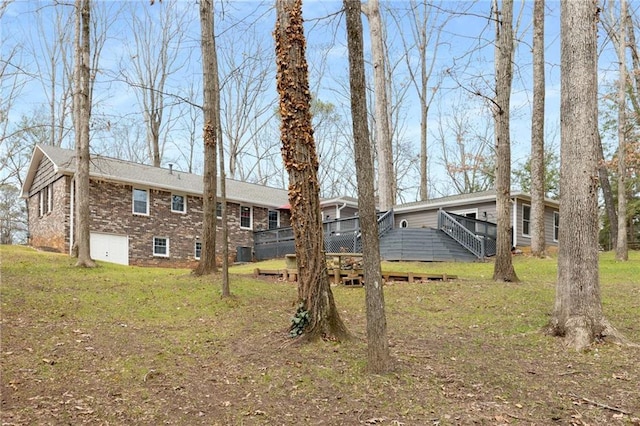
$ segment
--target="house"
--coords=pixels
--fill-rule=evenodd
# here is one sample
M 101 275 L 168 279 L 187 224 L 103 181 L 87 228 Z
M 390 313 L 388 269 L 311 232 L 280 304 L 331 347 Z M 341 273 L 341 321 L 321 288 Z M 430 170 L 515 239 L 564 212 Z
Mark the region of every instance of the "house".
M 91 254 L 94 259 L 130 265 L 194 266 L 200 257 L 201 245 L 203 181 L 201 176 L 167 168 L 153 167 L 102 156 L 92 156 L 90 171 L 90 228 Z M 429 261 L 471 261 L 492 256 L 495 252 L 496 220 L 496 191 L 452 196 L 394 206 L 393 210 L 379 214 L 380 256 L 386 260 Z M 29 224 L 29 241 L 32 246 L 67 253 L 71 251 L 74 239 L 74 193 L 75 151 L 39 144 L 34 151 L 22 191 L 22 197 L 28 200 Z M 294 252 L 293 232 L 290 227 L 290 209 L 286 190 L 227 179 L 227 195 L 229 242 L 231 254 L 238 260 L 266 259 Z M 357 198 L 336 197 L 321 200 L 320 204 L 323 220 L 326 252 L 361 251 Z M 531 216 L 531 199 L 528 194 L 516 191 L 511 194 L 512 246 L 530 246 Z M 546 245 L 557 245 L 559 221 L 558 201 L 547 199 L 545 203 Z
M 92 156 L 90 170 L 90 228 L 91 254 L 94 259 L 129 265 L 194 266 L 200 256 L 201 244 L 200 238 L 203 219 L 203 182 L 201 176 L 180 171 L 173 168 L 158 168 L 102 156 Z M 44 145 L 36 145 L 22 189 L 22 197 L 27 200 L 29 219 L 29 243 L 35 247 L 66 253 L 71 251 L 74 240 L 74 201 L 75 151 Z M 289 226 L 288 194 L 286 190 L 227 179 L 227 204 L 230 251 L 242 260 L 251 260 L 254 231 Z M 219 203 L 218 208 L 218 226 L 220 226 L 221 207 Z

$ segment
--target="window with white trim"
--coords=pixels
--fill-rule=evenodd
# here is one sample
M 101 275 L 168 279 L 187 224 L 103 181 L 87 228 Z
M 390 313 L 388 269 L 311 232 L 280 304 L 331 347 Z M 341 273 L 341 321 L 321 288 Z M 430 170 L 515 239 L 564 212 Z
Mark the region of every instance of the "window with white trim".
M 194 252 L 194 257 L 197 261 L 198 260 L 201 258 L 202 247 L 202 243 L 200 241 L 196 241 L 195 243 Z
M 44 215 L 45 211 L 45 194 L 43 190 L 42 190 L 38 192 L 38 216 L 41 217 Z
M 149 195 L 148 190 L 143 189 L 133 188 L 132 195 L 133 202 L 132 203 L 132 210 L 134 214 L 147 215 L 149 214 Z
M 251 207 L 245 206 L 240 206 L 240 227 L 242 228 L 251 229 L 252 227 L 252 211 Z
M 557 242 L 559 238 L 559 216 L 560 218 L 559 212 L 554 212 L 553 215 L 553 241 Z
M 184 195 L 178 194 L 172 194 L 171 199 L 171 211 L 174 212 L 182 213 L 186 213 L 186 198 Z
M 280 212 L 276 210 L 269 210 L 268 213 L 268 229 L 276 229 L 279 227 L 280 219 Z
M 407 228 L 408 226 L 408 221 L 406 219 L 402 219 L 404 220 L 401 220 L 399 224 L 400 228 Z
M 47 213 L 49 213 L 53 211 L 53 184 L 49 184 L 47 188 Z
M 523 204 L 522 207 L 522 235 L 526 236 L 530 235 L 530 227 L 531 211 L 531 207 L 528 205 Z
M 160 257 L 169 257 L 169 239 L 162 237 L 153 237 L 153 255 Z

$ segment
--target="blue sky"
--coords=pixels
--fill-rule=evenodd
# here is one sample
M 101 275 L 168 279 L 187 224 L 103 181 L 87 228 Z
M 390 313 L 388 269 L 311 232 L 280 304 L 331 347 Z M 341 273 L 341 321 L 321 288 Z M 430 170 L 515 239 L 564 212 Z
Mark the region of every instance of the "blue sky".
M 434 72 L 446 75 L 429 117 L 429 127 L 433 131 L 450 112 L 451 105 L 460 104 L 470 113 L 473 127 L 486 127 L 490 117 L 481 97 L 468 94 L 476 91 L 490 97 L 493 80 L 493 27 L 488 19 L 491 4 L 489 0 L 456 2 L 444 0 L 439 6 L 444 10 L 457 13 L 450 17 L 443 31 Z M 321 100 L 335 104 L 339 110 L 347 112 L 347 60 L 343 18 L 339 13 L 342 1 L 320 0 L 306 0 L 303 10 L 308 47 L 311 87 Z M 104 121 L 143 120 L 134 91 L 117 78 L 117 70 L 127 66 L 127 50 L 132 38 L 131 29 L 127 22 L 131 15 L 121 11 L 123 5 L 135 9 L 138 15 L 146 11 L 156 18 L 169 3 L 151 6 L 145 1 L 114 2 L 105 0 L 96 2 L 108 16 L 117 17 L 107 31 L 108 37 L 100 59 L 100 69 L 96 85 L 94 115 Z M 31 115 L 46 104 L 46 94 L 37 65 L 43 63 L 43 56 L 35 57 L 30 50 L 41 45 L 43 37 L 54 37 L 52 22 L 55 11 L 66 6 L 53 6 L 51 1 L 18 1 L 10 3 L 2 20 L 2 54 L 4 58 L 15 45 L 24 47 L 18 63 L 27 73 L 19 99 L 9 116 L 10 122 L 16 122 L 24 115 Z M 224 3 L 224 16 L 217 16 L 218 50 L 227 49 L 237 58 L 260 50 L 272 56 L 275 15 L 272 2 L 236 1 Z M 529 153 L 531 85 L 531 14 L 533 0 L 516 3 L 515 15 L 519 22 L 512 97 L 512 127 L 513 159 L 516 164 L 524 160 Z M 194 1 L 181 0 L 173 6 L 186 12 L 189 24 L 182 27 L 186 35 L 180 54 L 186 65 L 168 80 L 166 90 L 199 103 L 200 65 L 198 9 Z M 547 1 L 546 33 L 547 93 L 546 100 L 548 141 L 559 144 L 559 122 L 560 66 L 559 1 Z M 392 61 L 399 68 L 393 79 L 396 85 L 406 84 L 407 74 L 401 64 L 400 32 L 409 33 L 402 21 L 399 29 L 386 12 L 386 8 L 401 9 L 408 7 L 408 1 L 383 2 L 382 9 Z M 419 106 L 415 95 L 409 90 L 402 108 L 400 137 L 418 153 Z M 184 128 L 175 124 L 168 132 L 166 161 L 180 164 L 181 156 L 175 149 L 186 137 Z M 605 46 L 600 61 L 601 80 L 605 82 L 614 79 L 617 65 L 613 51 Z M 433 185 L 447 185 L 438 161 L 438 149 L 434 143 L 430 151 Z M 272 105 L 275 100 L 275 85 L 272 80 L 264 94 L 263 104 Z M 110 134 L 96 132 L 97 145 L 108 151 Z M 368 27 L 364 16 L 365 47 L 368 51 Z M 416 190 L 406 193 L 405 201 L 414 201 Z M 191 84 L 197 89 L 192 99 L 187 94 Z M 433 195 L 443 195 L 446 187 Z

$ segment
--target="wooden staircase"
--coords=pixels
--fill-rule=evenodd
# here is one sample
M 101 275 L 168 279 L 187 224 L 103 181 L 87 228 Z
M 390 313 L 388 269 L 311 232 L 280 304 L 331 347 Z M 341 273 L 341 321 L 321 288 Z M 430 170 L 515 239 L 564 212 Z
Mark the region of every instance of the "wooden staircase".
M 430 261 L 453 262 L 472 262 L 480 260 L 477 257 L 443 232 L 439 230 L 430 228 L 397 228 L 388 231 L 380 238 L 380 249 L 381 259 L 389 261 Z

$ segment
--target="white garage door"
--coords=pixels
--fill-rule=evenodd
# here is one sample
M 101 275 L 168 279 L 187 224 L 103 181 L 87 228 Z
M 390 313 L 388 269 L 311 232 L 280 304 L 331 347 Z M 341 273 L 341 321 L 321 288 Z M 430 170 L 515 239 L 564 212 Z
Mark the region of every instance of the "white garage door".
M 124 235 L 120 235 L 99 233 L 90 233 L 90 245 L 91 255 L 92 259 L 125 265 L 129 265 L 129 253 L 128 236 Z

